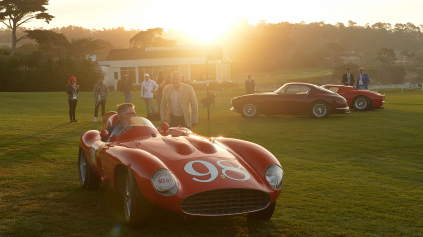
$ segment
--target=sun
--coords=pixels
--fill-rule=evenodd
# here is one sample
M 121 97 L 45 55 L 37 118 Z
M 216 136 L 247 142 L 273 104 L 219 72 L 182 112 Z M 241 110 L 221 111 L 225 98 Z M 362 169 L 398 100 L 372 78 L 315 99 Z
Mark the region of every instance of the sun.
M 219 24 L 219 22 L 209 22 L 205 24 L 204 25 L 204 21 L 199 23 L 193 22 L 189 25 L 185 25 L 183 29 L 192 39 L 197 44 L 214 44 L 218 43 L 218 40 L 227 26 L 225 25 Z

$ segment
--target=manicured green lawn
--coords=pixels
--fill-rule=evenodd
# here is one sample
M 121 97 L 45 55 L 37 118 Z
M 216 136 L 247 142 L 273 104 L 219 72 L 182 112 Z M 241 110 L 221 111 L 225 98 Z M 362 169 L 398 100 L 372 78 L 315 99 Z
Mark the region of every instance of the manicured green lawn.
M 86 191 L 79 187 L 77 166 L 78 140 L 82 133 L 91 129 L 101 129 L 101 122 L 92 123 L 94 104 L 91 93 L 81 93 L 76 112 L 77 123 L 69 123 L 66 93 L 0 93 L 0 186 L 0 236 L 309 236 L 423 236 L 423 92 L 419 91 L 394 92 L 386 91 L 386 109 L 339 115 L 331 115 L 326 119 L 314 119 L 307 115 L 295 116 L 261 116 L 256 119 L 245 119 L 240 115 L 230 111 L 230 99 L 242 93 L 238 90 L 225 91 L 217 91 L 216 107 L 210 107 L 211 121 L 207 122 L 207 110 L 200 106 L 199 125 L 193 129 L 195 133 L 207 136 L 224 136 L 256 142 L 269 150 L 279 159 L 285 173 L 285 184 L 277 203 L 275 214 L 270 221 L 247 221 L 246 216 L 186 219 L 179 215 L 159 210 L 154 216 L 148 228 L 135 230 L 124 225 L 123 200 L 103 183 L 97 191 Z M 113 92 L 107 102 L 107 110 L 115 110 L 116 103 L 123 103 L 123 98 L 118 92 Z M 138 115 L 146 115 L 145 106 L 136 92 L 133 98 Z M 198 102 L 205 96 L 205 91 L 197 91 Z

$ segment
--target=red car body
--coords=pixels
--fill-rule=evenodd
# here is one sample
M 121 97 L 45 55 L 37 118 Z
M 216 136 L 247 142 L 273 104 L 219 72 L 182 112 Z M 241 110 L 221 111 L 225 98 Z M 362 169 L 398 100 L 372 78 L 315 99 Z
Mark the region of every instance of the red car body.
M 266 219 L 270 218 L 269 213 L 273 214 L 275 202 L 281 191 L 282 186 L 278 189 L 271 186 L 267 180 L 265 173 L 270 166 L 278 166 L 282 172 L 282 184 L 283 186 L 283 173 L 282 168 L 277 158 L 264 148 L 251 142 L 221 137 L 211 138 L 194 135 L 189 129 L 181 128 L 157 129 L 151 126 L 141 126 L 132 128 L 121 135 L 108 138 L 108 141 L 102 141 L 106 132 L 94 130 L 87 131 L 80 137 L 79 170 L 81 186 L 87 189 L 96 189 L 100 179 L 125 197 L 130 187 L 128 175 L 132 174 L 141 195 L 137 198 L 142 199 L 146 207 L 144 212 L 152 206 L 183 214 L 197 216 L 211 216 L 232 215 L 248 213 L 252 215 L 259 213 L 257 217 Z M 109 112 L 103 118 L 103 127 L 107 128 L 118 121 L 117 113 Z M 156 182 L 169 182 L 168 186 L 175 185 L 170 189 L 174 194 L 155 189 Z M 167 170 L 171 173 L 161 174 L 163 178 L 156 179 L 152 177 L 160 170 Z M 128 223 L 135 225 L 146 218 L 138 218 L 135 222 L 127 216 Z M 92 184 L 88 183 L 91 179 L 90 175 L 94 177 Z M 170 180 L 173 174 L 174 181 Z
M 379 109 L 384 107 L 382 107 L 385 102 L 385 95 L 373 91 L 367 90 L 359 90 L 351 86 L 337 85 L 324 85 L 324 89 L 325 88 L 334 92 L 344 97 L 347 101 L 349 107 L 358 110 Z
M 232 107 L 232 111 L 241 113 L 245 118 L 255 117 L 261 114 L 271 115 L 290 114 L 297 114 L 308 113 L 317 118 L 327 117 L 331 113 L 349 113 L 349 108 L 344 97 L 325 89 L 312 84 L 302 83 L 287 83 L 274 92 L 260 93 L 250 94 L 237 97 L 231 100 Z

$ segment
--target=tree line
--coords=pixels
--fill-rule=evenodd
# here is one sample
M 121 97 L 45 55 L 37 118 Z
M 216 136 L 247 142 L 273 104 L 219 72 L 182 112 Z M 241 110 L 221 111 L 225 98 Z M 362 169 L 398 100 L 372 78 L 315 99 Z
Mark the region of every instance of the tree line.
M 397 59 L 411 60 L 418 66 L 423 65 L 423 38 L 422 25 L 418 26 L 411 23 L 398 23 L 394 25 L 381 22 L 361 26 L 350 20 L 347 25 L 342 23 L 328 24 L 324 22 L 300 23 L 279 22 L 281 23 L 269 23 L 262 21 L 256 24 L 249 24 L 246 18 L 240 20 L 226 31 L 217 39 L 216 44 L 222 45 L 230 58 L 233 73 L 242 73 L 294 68 L 334 68 L 336 75 L 342 73 L 347 66 L 354 68 L 365 66 L 373 72 L 372 81 L 376 83 L 390 83 L 419 82 L 423 81 L 423 72 L 420 68 L 399 66 L 394 63 Z M 183 32 L 174 30 L 164 31 L 160 28 L 143 30 L 135 29 L 127 30 L 123 27 L 98 30 L 92 30 L 77 26 L 54 28 L 49 30 L 39 29 L 33 30 L 25 28 L 21 25 L 31 20 L 43 20 L 47 22 L 54 20 L 54 16 L 49 15 L 44 7 L 49 0 L 29 0 L 24 3 L 18 0 L 9 0 L 0 2 L 0 20 L 7 28 L 0 28 L 0 43 L 12 43 L 12 49 L 0 48 L 0 69 L 4 69 L 0 75 L 0 80 L 9 85 L 1 90 L 19 90 L 19 83 L 27 85 L 29 74 L 42 75 L 42 80 L 57 80 L 57 78 L 68 78 L 67 67 L 85 68 L 84 76 L 101 74 L 96 68 L 96 63 L 87 59 L 84 55 L 90 54 L 107 55 L 112 48 L 141 48 L 151 46 L 161 46 L 193 44 Z M 342 57 L 353 56 L 366 63 L 344 65 Z M 54 83 L 47 83 L 39 90 L 55 90 L 60 88 Z M 57 71 L 55 78 L 47 70 Z M 61 71 L 59 67 L 66 67 Z M 33 3 L 28 5 L 28 1 Z

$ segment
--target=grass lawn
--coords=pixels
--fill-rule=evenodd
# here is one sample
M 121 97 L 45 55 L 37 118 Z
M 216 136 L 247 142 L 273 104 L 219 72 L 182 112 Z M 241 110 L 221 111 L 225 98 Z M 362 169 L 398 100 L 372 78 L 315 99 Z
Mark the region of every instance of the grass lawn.
M 295 116 L 261 116 L 256 119 L 245 119 L 240 115 L 230 111 L 230 99 L 242 93 L 238 90 L 217 91 L 216 106 L 210 108 L 211 120 L 207 122 L 207 109 L 199 107 L 199 125 L 192 130 L 196 133 L 207 136 L 224 136 L 256 142 L 269 150 L 279 159 L 285 173 L 285 185 L 277 201 L 275 214 L 270 221 L 248 221 L 245 215 L 232 217 L 208 218 L 200 217 L 188 218 L 161 210 L 153 215 L 150 227 L 143 229 L 133 229 L 124 225 L 123 199 L 103 183 L 96 191 L 84 191 L 79 185 L 77 166 L 78 140 L 82 133 L 91 129 L 101 129 L 101 122 L 92 123 L 94 104 L 91 92 L 81 92 L 75 115 L 79 123 L 69 123 L 66 93 L 0 93 L 0 206 L 0 236 L 423 236 L 423 94 L 421 90 L 400 92 L 386 90 L 386 100 L 385 109 L 340 115 L 331 115 L 326 119 L 314 119 L 307 115 Z M 112 92 L 107 102 L 107 110 L 115 110 L 116 103 L 123 103 L 123 98 L 118 92 Z M 146 115 L 145 106 L 136 92 L 133 98 L 138 115 Z M 196 91 L 198 101 L 206 95 L 205 91 Z

